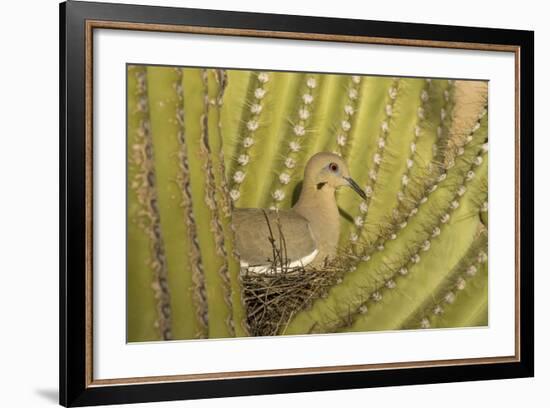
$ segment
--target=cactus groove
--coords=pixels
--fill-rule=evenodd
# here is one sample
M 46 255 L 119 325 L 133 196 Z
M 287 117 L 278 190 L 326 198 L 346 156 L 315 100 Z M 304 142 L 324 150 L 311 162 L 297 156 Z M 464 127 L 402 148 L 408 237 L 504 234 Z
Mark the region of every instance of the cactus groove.
M 192 68 L 129 66 L 127 71 L 128 227 L 128 341 L 140 341 L 273 335 L 479 326 L 488 325 L 488 93 L 487 82 L 456 80 Z M 295 202 L 308 158 L 320 151 L 334 152 L 344 157 L 354 178 L 367 193 L 364 202 L 349 188 L 336 192 L 342 217 L 337 262 L 320 275 L 305 273 L 312 282 L 301 282 L 293 272 L 294 284 L 311 291 L 311 297 L 302 291 L 298 299 L 281 289 L 292 284 L 278 278 L 276 287 L 251 288 L 240 266 L 231 218 L 234 207 L 289 208 Z M 288 296 L 287 309 L 279 313 L 280 321 L 261 322 L 269 333 L 250 325 L 263 319 L 257 302 L 284 304 L 283 297 L 274 296 Z M 253 313 L 249 297 L 261 292 L 266 299 L 255 299 Z

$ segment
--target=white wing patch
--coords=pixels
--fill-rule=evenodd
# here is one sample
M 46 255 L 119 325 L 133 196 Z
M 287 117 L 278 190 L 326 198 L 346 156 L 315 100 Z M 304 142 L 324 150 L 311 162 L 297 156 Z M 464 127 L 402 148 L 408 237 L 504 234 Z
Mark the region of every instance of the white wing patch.
M 258 265 L 250 266 L 248 263 L 241 261 L 240 264 L 242 272 L 247 273 L 263 274 L 270 273 L 268 274 L 282 273 L 281 268 L 274 269 L 269 265 Z M 314 251 L 298 260 L 291 262 L 288 266 L 289 269 L 292 269 L 306 266 L 314 260 L 317 255 L 319 251 L 316 248 Z

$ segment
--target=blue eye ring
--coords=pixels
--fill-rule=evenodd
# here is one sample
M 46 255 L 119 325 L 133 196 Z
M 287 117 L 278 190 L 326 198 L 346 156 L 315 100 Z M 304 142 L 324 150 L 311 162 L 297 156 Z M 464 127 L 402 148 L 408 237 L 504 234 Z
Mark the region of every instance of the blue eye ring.
M 328 167 L 329 167 L 330 171 L 334 172 L 335 173 L 339 171 L 339 167 L 337 163 L 331 162 Z

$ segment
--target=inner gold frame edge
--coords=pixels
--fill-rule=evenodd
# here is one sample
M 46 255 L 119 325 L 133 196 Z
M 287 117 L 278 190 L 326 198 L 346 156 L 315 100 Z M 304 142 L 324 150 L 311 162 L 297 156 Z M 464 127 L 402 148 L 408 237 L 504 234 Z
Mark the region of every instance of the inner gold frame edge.
M 85 188 L 85 290 L 86 294 L 85 305 L 86 312 L 85 325 L 86 334 L 85 355 L 85 388 L 106 386 L 187 381 L 197 381 L 311 374 L 381 370 L 405 368 L 438 367 L 452 365 L 511 363 L 521 361 L 520 350 L 520 283 L 520 109 L 520 46 L 510 45 L 392 38 L 258 30 L 141 23 L 95 20 L 86 20 L 85 31 L 85 104 L 85 153 L 86 157 Z M 368 364 L 311 367 L 280 369 L 174 375 L 104 379 L 93 379 L 93 33 L 93 29 L 110 29 L 232 36 L 354 43 L 473 50 L 501 52 L 513 52 L 515 57 L 515 241 L 515 352 L 514 356 L 489 357 Z

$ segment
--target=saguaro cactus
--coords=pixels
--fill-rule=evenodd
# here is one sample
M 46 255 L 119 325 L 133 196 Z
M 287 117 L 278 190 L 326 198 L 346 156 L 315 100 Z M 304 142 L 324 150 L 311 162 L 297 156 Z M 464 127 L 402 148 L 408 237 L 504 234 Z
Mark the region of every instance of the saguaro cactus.
M 285 334 L 487 325 L 488 132 L 487 83 L 476 81 L 210 69 L 131 66 L 128 70 L 128 240 L 128 337 L 130 341 Z M 319 151 L 332 151 L 344 157 L 352 174 L 366 191 L 367 201 L 344 189 L 336 194 L 342 217 L 339 256 L 323 272 L 307 269 L 273 279 L 266 277 L 253 281 L 240 271 L 238 256 L 233 247 L 232 207 L 288 208 L 294 203 L 308 157 Z

